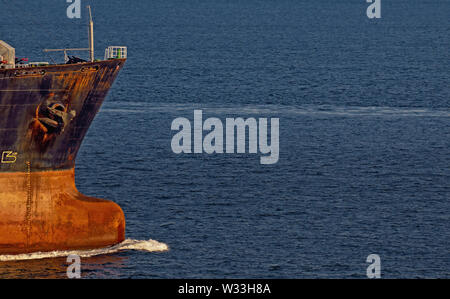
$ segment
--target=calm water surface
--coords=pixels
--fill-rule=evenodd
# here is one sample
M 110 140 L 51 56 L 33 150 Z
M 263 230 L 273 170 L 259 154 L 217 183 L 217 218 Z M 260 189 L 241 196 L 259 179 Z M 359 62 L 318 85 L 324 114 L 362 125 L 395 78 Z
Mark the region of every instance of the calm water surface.
M 383 1 L 381 20 L 369 20 L 365 13 L 367 2 L 358 0 L 338 1 L 251 0 L 141 1 L 96 0 L 92 2 L 96 26 L 96 55 L 101 58 L 108 45 L 128 45 L 129 59 L 89 132 L 77 160 L 77 185 L 83 193 L 113 200 L 121 205 L 127 217 L 127 238 L 154 239 L 169 245 L 170 251 L 159 253 L 129 251 L 83 259 L 82 274 L 91 278 L 365 278 L 368 254 L 378 253 L 382 260 L 382 276 L 386 278 L 421 278 L 450 277 L 450 55 L 449 1 Z M 179 116 L 193 119 L 193 109 L 202 109 L 205 117 L 276 117 L 280 119 L 280 160 L 276 165 L 260 166 L 259 155 L 177 155 L 171 151 L 171 121 Z M 39 1 L 0 1 L 0 37 L 16 47 L 17 56 L 52 61 L 41 50 L 45 48 L 85 47 L 87 43 L 86 19 L 70 20 L 65 16 L 66 2 L 61 0 Z M 65 258 L 40 260 L 0 263 L 0 277 L 65 277 Z M 56 53 L 51 59 L 62 60 Z

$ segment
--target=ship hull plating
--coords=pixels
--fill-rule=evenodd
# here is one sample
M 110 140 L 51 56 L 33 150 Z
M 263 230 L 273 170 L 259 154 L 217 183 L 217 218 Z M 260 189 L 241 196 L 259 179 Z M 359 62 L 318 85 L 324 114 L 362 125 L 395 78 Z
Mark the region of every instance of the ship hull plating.
M 10 173 L 0 173 L 0 183 L 2 187 L 0 191 L 0 254 L 13 254 L 30 252 L 78 249 L 88 249 L 108 246 L 123 241 L 125 233 L 125 222 L 124 215 L 120 207 L 114 203 L 109 201 L 88 197 L 78 192 L 74 182 L 74 170 L 66 170 L 24 173 L 20 172 Z
M 115 244 L 124 240 L 125 222 L 123 213 L 119 206 L 112 202 L 85 196 L 78 192 L 75 186 L 75 160 L 83 139 L 91 123 L 98 111 L 111 85 L 125 62 L 125 58 L 100 62 L 17 69 L 0 70 L 0 249 L 0 253 L 11 254 L 42 251 L 97 248 Z

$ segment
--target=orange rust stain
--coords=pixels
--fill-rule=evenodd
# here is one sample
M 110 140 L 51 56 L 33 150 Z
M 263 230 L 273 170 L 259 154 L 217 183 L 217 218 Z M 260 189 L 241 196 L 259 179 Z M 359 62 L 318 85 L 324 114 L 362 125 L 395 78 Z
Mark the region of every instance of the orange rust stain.
M 118 205 L 110 201 L 85 196 L 76 189 L 74 180 L 75 174 L 74 169 L 61 171 L 6 173 L 0 173 L 0 213 L 0 254 L 16 254 L 29 252 L 76 249 L 89 249 L 112 245 L 122 242 L 125 237 L 125 220 L 123 212 Z
M 47 147 L 48 147 L 49 143 L 54 139 L 55 135 L 53 134 L 48 134 L 48 130 L 39 120 L 39 112 L 41 105 L 40 103 L 36 109 L 35 113 L 35 117 L 30 124 L 29 129 L 27 135 L 27 140 L 31 141 L 31 145 L 37 146 L 39 149 L 41 151 Z

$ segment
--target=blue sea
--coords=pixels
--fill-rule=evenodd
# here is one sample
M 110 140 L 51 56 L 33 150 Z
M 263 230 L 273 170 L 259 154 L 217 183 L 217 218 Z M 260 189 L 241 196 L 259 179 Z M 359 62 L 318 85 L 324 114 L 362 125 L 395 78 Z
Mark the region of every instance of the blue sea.
M 366 278 L 367 258 L 370 254 L 379 254 L 382 278 L 450 278 L 450 2 L 445 0 L 410 0 L 382 1 L 381 19 L 368 19 L 366 0 L 174 0 L 128 1 L 108 0 L 82 1 L 82 19 L 67 19 L 65 0 L 0 0 L 0 38 L 15 46 L 17 57 L 27 57 L 32 61 L 62 61 L 62 53 L 43 54 L 44 48 L 87 47 L 87 16 L 84 6 L 90 4 L 93 8 L 97 58 L 103 58 L 105 48 L 111 45 L 128 47 L 128 60 L 89 131 L 77 159 L 77 187 L 85 194 L 113 200 L 123 208 L 127 220 L 126 237 L 135 240 L 155 240 L 168 246 L 164 251 L 123 250 L 82 258 L 82 278 Z M 260 165 L 260 154 L 174 154 L 171 147 L 173 119 L 183 117 L 193 120 L 194 110 L 202 110 L 205 118 L 279 118 L 280 157 L 277 164 Z M 0 262 L 0 278 L 66 278 L 67 263 L 65 257 Z

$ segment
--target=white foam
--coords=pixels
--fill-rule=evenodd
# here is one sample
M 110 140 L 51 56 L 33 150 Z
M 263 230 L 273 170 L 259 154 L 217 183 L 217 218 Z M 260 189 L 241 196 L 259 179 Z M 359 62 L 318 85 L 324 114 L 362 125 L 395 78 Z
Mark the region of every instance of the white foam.
M 71 255 L 77 255 L 81 257 L 89 257 L 114 253 L 125 250 L 133 250 L 149 252 L 162 252 L 170 250 L 167 244 L 150 239 L 151 240 L 141 240 L 127 239 L 119 244 L 112 246 L 98 249 L 86 250 L 61 251 L 43 252 L 39 252 L 23 254 L 13 255 L 0 255 L 0 261 L 7 261 L 30 260 L 64 257 Z
M 402 117 L 450 117 L 450 114 L 447 108 L 439 108 L 399 107 L 377 106 L 349 106 L 327 105 L 304 105 L 296 106 L 271 104 L 263 105 L 242 105 L 238 107 L 231 104 L 225 105 L 210 104 L 206 106 L 196 103 L 161 103 L 139 102 L 129 102 L 117 101 L 115 102 L 109 102 L 102 106 L 102 112 L 115 113 L 138 113 L 183 111 L 191 113 L 195 109 L 200 109 L 209 114 L 223 114 L 232 115 L 237 113 L 239 115 L 248 115 L 263 114 L 270 115 L 283 113 L 287 114 L 308 115 L 331 115 L 351 117 L 355 116 Z

